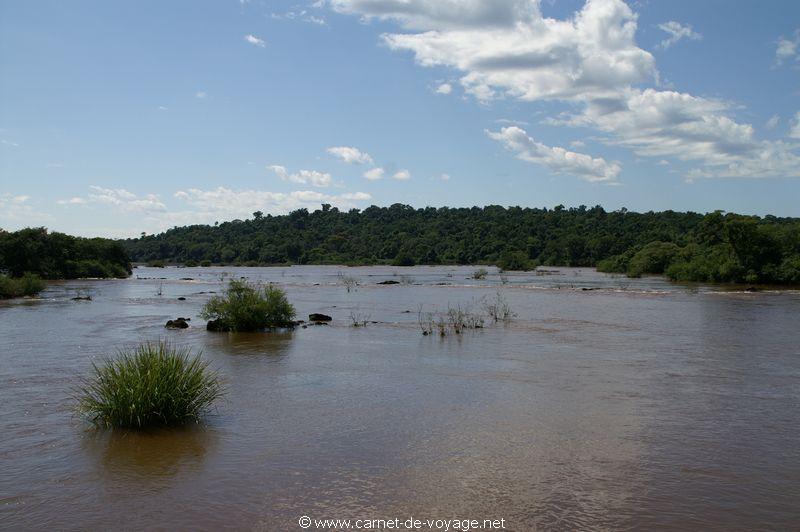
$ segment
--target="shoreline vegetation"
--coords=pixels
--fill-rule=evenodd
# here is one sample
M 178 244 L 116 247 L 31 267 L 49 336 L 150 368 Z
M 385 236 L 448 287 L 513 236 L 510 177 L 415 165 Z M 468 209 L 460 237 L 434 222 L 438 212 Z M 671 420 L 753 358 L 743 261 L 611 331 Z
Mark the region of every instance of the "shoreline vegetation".
M 132 272 L 131 260 L 159 268 L 174 263 L 188 267 L 220 265 L 247 266 L 279 266 L 306 264 L 359 266 L 380 265 L 495 265 L 505 271 L 531 270 L 541 266 L 596 267 L 600 272 L 624 274 L 628 276 L 663 275 L 674 281 L 800 286 L 800 218 L 746 216 L 718 211 L 706 214 L 672 211 L 637 213 L 625 209 L 609 212 L 598 206 L 548 209 L 492 206 L 465 208 L 415 208 L 399 204 L 343 212 L 325 203 L 317 210 L 298 209 L 287 215 L 272 216 L 256 211 L 250 219 L 203 225 L 176 227 L 159 234 L 118 241 L 100 238 L 80 238 L 36 228 L 7 232 L 0 230 L 0 271 L 16 279 L 29 272 L 45 279 L 128 277 Z
M 176 227 L 160 234 L 121 241 L 133 261 L 158 265 L 173 263 L 195 266 L 218 264 L 241 266 L 269 266 L 298 264 L 381 265 L 495 265 L 504 271 L 529 270 L 541 266 L 572 266 L 597 267 L 600 271 L 637 277 L 647 274 L 661 274 L 674 281 L 800 285 L 800 218 L 746 216 L 718 211 L 706 214 L 670 211 L 638 213 L 623 209 L 609 212 L 600 207 L 538 209 L 494 206 L 465 208 L 415 208 L 400 204 L 344 212 L 324 203 L 316 212 L 301 208 L 286 215 L 272 216 L 256 211 L 250 219 L 203 225 Z

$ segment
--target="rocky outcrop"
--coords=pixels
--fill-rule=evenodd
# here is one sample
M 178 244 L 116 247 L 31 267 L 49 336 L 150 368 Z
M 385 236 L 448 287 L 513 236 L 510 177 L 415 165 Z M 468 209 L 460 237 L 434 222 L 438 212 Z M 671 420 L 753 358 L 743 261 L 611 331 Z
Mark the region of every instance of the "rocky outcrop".
M 328 322 L 332 321 L 332 317 L 324 314 L 318 313 L 311 313 L 313 314 L 309 314 L 309 321 L 312 322 Z

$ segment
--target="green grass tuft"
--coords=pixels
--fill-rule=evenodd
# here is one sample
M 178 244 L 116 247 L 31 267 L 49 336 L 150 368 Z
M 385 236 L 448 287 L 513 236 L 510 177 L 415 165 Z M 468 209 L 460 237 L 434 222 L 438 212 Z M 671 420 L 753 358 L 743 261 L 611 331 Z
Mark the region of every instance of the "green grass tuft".
M 164 341 L 157 343 L 144 343 L 134 348 L 120 350 L 115 358 L 108 358 L 103 365 L 94 365 L 94 374 L 84 382 L 78 393 L 78 411 L 97 427 L 119 427 L 139 429 L 156 426 L 168 426 L 199 421 L 215 401 L 225 393 L 218 374 L 209 370 L 208 365 L 197 356 L 192 357 L 190 348 L 177 348 Z

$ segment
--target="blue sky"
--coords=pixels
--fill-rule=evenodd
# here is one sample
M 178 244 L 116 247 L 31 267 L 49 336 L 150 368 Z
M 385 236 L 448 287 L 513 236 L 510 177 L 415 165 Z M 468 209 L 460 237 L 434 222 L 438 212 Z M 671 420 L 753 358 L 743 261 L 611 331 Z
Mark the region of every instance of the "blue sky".
M 0 227 L 8 230 L 36 224 L 80 235 L 129 236 L 186 224 L 248 217 L 255 210 L 276 214 L 329 202 L 343 209 L 406 203 L 416 206 L 522 205 L 539 207 L 601 205 L 608 209 L 726 211 L 800 217 L 800 2 L 655 1 L 403 0 L 101 2 L 0 0 Z

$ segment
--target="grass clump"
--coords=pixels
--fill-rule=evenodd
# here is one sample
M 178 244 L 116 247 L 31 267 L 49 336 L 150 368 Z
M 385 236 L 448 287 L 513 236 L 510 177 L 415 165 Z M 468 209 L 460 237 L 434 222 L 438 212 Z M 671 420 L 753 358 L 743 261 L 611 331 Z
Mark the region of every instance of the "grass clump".
M 31 273 L 26 273 L 17 279 L 6 275 L 0 275 L 0 299 L 7 299 L 26 296 L 34 296 L 45 289 L 46 285 L 39 276 Z
M 211 298 L 202 309 L 200 315 L 204 319 L 209 320 L 208 330 L 239 332 L 264 330 L 263 329 L 294 326 L 295 309 L 287 299 L 285 292 L 276 286 L 251 283 L 241 280 L 231 280 L 224 295 Z
M 218 375 L 208 369 L 208 365 L 198 357 L 192 357 L 190 348 L 176 348 L 165 342 L 141 344 L 135 348 L 120 350 L 116 358 L 109 359 L 102 365 L 94 365 L 94 375 L 83 383 L 78 394 L 78 411 L 96 426 L 109 428 L 114 427 L 139 429 L 156 426 L 168 426 L 181 424 L 192 421 L 197 422 L 201 417 L 224 392 Z

